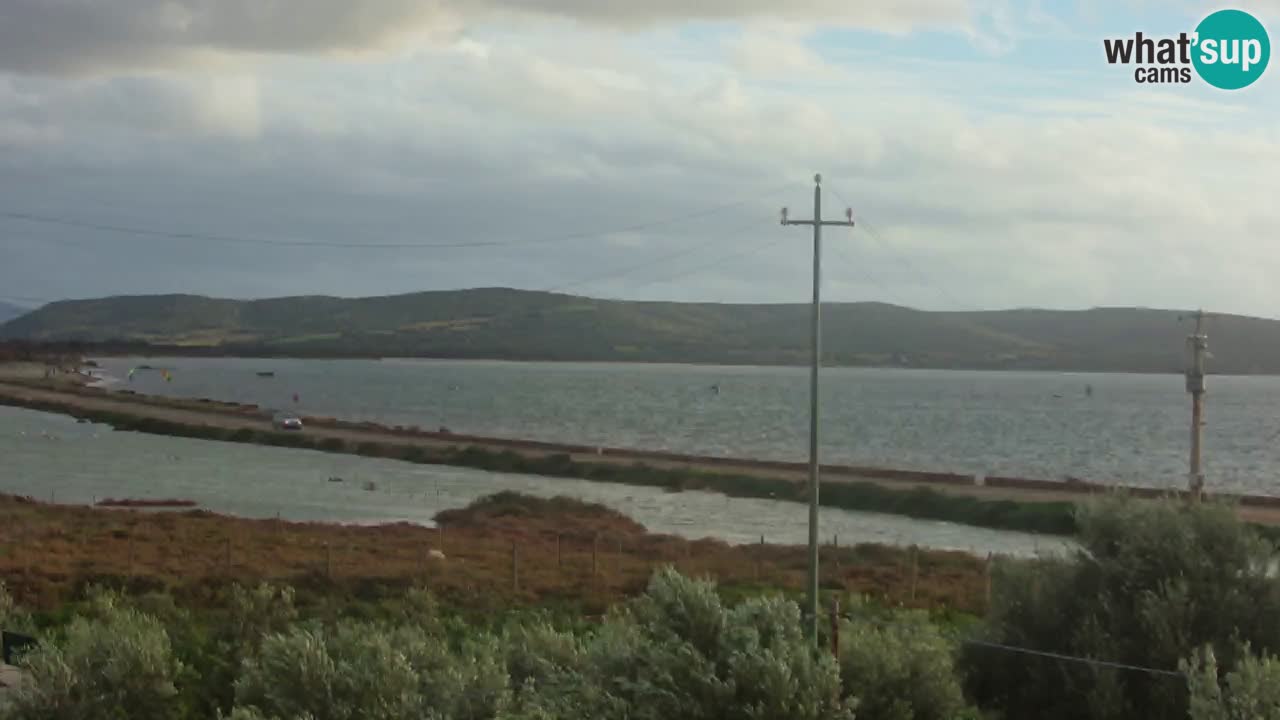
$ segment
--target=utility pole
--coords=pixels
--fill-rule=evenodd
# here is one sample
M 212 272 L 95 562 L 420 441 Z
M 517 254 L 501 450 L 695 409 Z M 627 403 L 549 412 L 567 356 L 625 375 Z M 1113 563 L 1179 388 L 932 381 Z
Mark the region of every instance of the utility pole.
M 1187 337 L 1187 343 L 1190 359 L 1186 375 L 1186 389 L 1192 396 L 1192 412 L 1190 442 L 1189 475 L 1189 497 L 1192 502 L 1198 502 L 1203 494 L 1204 478 L 1201 467 L 1203 415 L 1204 396 L 1206 392 L 1205 381 L 1205 361 L 1208 354 L 1208 339 L 1204 332 L 1204 311 L 1199 311 L 1195 314 L 1196 324 L 1195 333 Z
M 852 210 L 848 208 L 845 221 L 823 221 L 821 211 L 821 175 L 815 175 L 813 219 L 809 220 L 790 220 L 785 206 L 781 212 L 781 225 L 809 225 L 813 227 L 813 278 L 811 322 L 810 424 L 809 451 L 809 507 L 808 548 L 809 554 L 808 579 L 808 610 L 811 639 L 816 647 L 818 643 L 819 611 L 819 372 L 821 361 L 821 230 L 823 226 L 853 226 Z

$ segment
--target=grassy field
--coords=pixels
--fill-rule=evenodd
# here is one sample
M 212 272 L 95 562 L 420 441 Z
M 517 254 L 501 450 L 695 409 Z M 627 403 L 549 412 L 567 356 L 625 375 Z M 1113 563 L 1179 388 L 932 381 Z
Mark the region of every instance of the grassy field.
M 162 512 L 51 505 L 11 496 L 0 496 L 0 574 L 21 603 L 34 608 L 55 608 L 91 583 L 128 589 L 132 593 L 163 590 L 198 604 L 202 596 L 212 597 L 231 582 L 280 581 L 306 589 L 315 597 L 374 598 L 419 586 L 428 588 L 443 602 L 480 613 L 513 606 L 559 606 L 591 614 L 642 590 L 653 570 L 664 565 L 717 580 L 731 593 L 767 587 L 801 591 L 806 563 L 804 547 L 765 545 L 732 546 L 715 540 L 692 541 L 651 533 L 625 516 L 604 507 L 565 498 L 546 500 L 500 493 L 465 509 L 441 513 L 438 529 L 405 524 L 363 526 L 242 519 L 200 511 Z M 823 548 L 823 586 L 831 591 L 856 593 L 886 604 L 971 613 L 984 610 L 987 562 L 963 553 L 862 545 Z

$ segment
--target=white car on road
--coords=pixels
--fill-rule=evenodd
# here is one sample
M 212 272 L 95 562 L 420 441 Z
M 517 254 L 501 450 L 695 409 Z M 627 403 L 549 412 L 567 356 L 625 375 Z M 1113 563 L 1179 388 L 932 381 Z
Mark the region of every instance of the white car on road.
M 272 423 L 275 428 L 285 430 L 300 430 L 304 427 L 302 421 L 296 414 L 285 412 L 280 412 L 275 414 Z

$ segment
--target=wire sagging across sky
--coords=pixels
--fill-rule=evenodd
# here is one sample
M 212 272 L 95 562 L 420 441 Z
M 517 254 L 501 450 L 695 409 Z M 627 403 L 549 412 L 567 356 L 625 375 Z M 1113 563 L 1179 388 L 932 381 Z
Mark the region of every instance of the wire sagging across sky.
M 113 233 L 172 240 L 283 247 L 322 248 L 393 249 L 409 250 L 528 246 L 597 238 L 652 229 L 712 215 L 772 196 L 792 185 L 788 183 L 751 196 L 682 213 L 624 226 L 601 230 L 582 231 L 523 240 L 477 240 L 433 243 L 429 242 L 346 242 L 278 239 L 182 231 L 83 221 L 67 217 L 15 211 L 0 211 L 0 218 Z

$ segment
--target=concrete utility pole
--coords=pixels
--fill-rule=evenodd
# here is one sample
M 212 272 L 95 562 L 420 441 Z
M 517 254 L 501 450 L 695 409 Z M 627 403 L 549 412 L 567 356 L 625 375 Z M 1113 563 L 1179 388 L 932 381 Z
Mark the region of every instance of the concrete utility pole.
M 1195 314 L 1196 324 L 1195 333 L 1187 338 L 1190 360 L 1186 375 L 1186 389 L 1192 396 L 1192 409 L 1189 468 L 1189 494 L 1192 502 L 1198 502 L 1203 494 L 1204 478 L 1201 467 L 1203 415 L 1204 396 L 1206 392 L 1205 381 L 1205 361 L 1208 354 L 1208 340 L 1203 328 L 1204 316 L 1203 310 Z
M 810 424 L 809 453 L 809 523 L 808 610 L 811 637 L 814 644 L 818 645 L 819 606 L 819 372 L 821 357 L 821 230 L 823 226 L 853 226 L 852 211 L 848 208 L 845 221 L 823 221 L 821 213 L 821 175 L 815 175 L 813 219 L 809 220 L 790 220 L 786 207 L 781 210 L 781 225 L 809 225 L 813 227 L 813 292 L 811 322 Z

